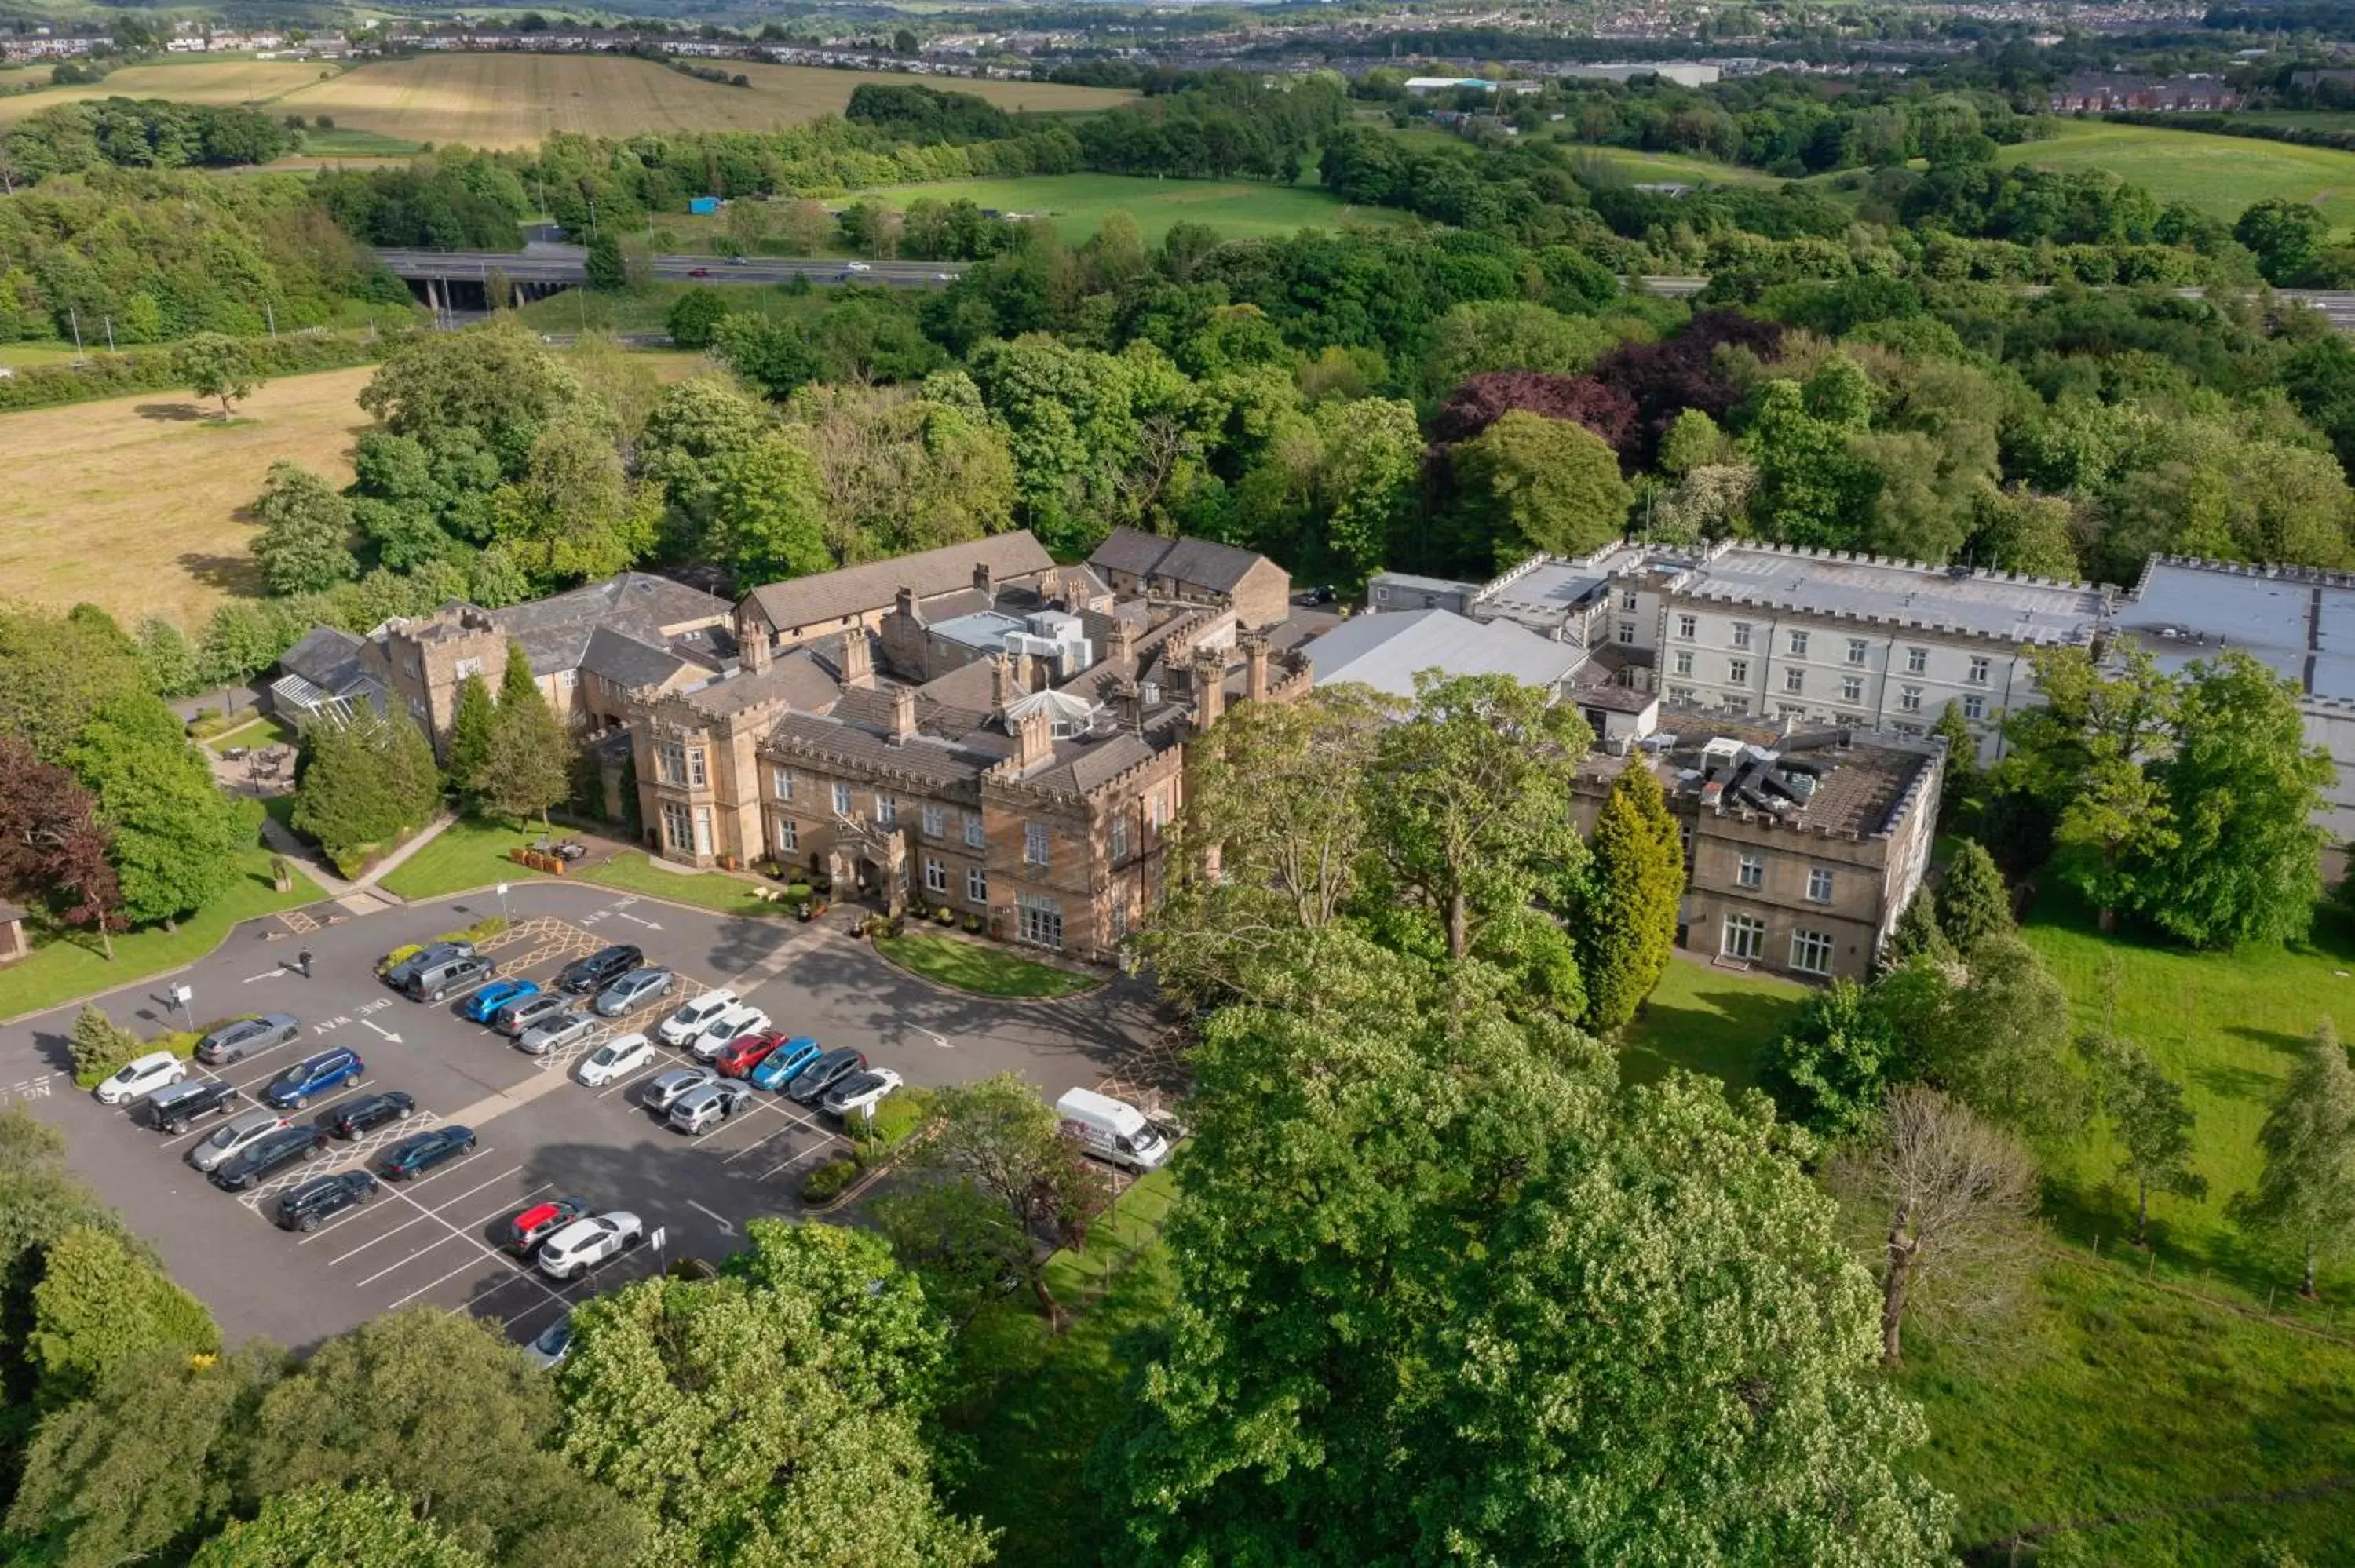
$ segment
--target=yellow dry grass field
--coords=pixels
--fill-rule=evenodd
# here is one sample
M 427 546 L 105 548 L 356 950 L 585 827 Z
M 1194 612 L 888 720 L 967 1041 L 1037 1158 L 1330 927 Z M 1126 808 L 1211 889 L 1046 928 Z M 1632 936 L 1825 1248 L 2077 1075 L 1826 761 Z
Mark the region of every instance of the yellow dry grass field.
M 0 96 L 0 124 L 7 124 L 58 104 L 115 96 L 207 104 L 228 104 L 266 101 L 293 90 L 319 82 L 322 71 L 333 69 L 315 63 L 244 59 L 206 60 L 129 67 L 112 73 L 101 84 Z
M 1009 109 L 1019 107 L 1043 112 L 1103 109 L 1135 97 L 1128 92 L 1055 84 L 966 81 L 720 60 L 723 69 L 743 71 L 754 85 L 742 89 L 707 82 L 648 61 L 613 56 L 468 54 L 424 56 L 374 63 L 283 94 L 272 107 L 309 115 L 326 113 L 343 126 L 410 141 L 498 149 L 532 145 L 554 131 L 617 136 L 647 130 L 765 130 L 840 111 L 859 84 L 926 82 L 943 89 L 975 92 Z
M 258 526 L 240 515 L 259 494 L 268 466 L 282 458 L 298 461 L 340 487 L 351 480 L 350 455 L 357 434 L 371 422 L 354 399 L 373 372 L 371 366 L 275 379 L 239 407 L 239 421 L 223 428 L 186 393 L 153 393 L 0 416 L 0 450 L 9 453 L 0 513 L 0 595 L 63 608 L 82 600 L 99 604 L 128 627 L 144 615 L 160 613 L 197 633 L 215 604 L 227 596 L 261 591 L 250 545 Z

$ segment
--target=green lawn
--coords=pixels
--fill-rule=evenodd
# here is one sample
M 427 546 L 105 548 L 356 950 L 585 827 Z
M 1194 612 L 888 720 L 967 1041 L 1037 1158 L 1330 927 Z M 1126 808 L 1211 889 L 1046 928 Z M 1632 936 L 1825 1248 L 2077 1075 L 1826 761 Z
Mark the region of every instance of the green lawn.
M 338 126 L 329 130 L 305 129 L 303 134 L 302 155 L 309 157 L 405 157 L 422 151 L 422 143 L 364 130 Z
M 929 934 L 912 933 L 899 937 L 878 938 L 876 948 L 887 958 L 917 973 L 940 983 L 981 995 L 1014 998 L 1055 998 L 1086 991 L 1100 983 L 1096 978 L 1033 961 L 983 943 Z
M 293 727 L 277 714 L 269 714 L 251 718 L 208 738 L 203 744 L 211 751 L 219 753 L 233 746 L 242 746 L 250 749 L 277 745 L 293 745 L 299 738 Z
M 753 885 L 722 873 L 677 874 L 654 867 L 645 853 L 634 851 L 616 855 L 611 862 L 581 874 L 586 880 L 639 894 L 687 903 L 726 915 L 775 918 L 790 915 L 790 906 L 755 898 Z
M 1663 183 L 1779 185 L 1785 182 L 1760 170 L 1695 156 L 1582 144 L 1561 138 L 1578 159 L 1594 159 L 1621 170 L 1636 183 Z
M 0 970 L 0 1018 L 40 1011 L 76 997 L 121 986 L 195 960 L 215 948 L 238 922 L 317 900 L 321 890 L 297 869 L 293 891 L 280 895 L 271 885 L 271 853 L 257 848 L 240 856 L 239 874 L 227 893 L 171 932 L 156 927 L 115 938 L 114 958 L 110 963 L 92 939 L 77 933 L 43 941 L 29 957 Z
M 1619 1042 L 1623 1075 L 1631 1082 L 1653 1083 L 1676 1065 L 1716 1076 L 1735 1090 L 1755 1081 L 1754 1056 L 1760 1045 L 1780 1034 L 1808 991 L 1794 982 L 1720 969 L 1678 952 L 1638 1017 L 1624 1030 Z
M 855 195 L 900 207 L 921 196 L 948 201 L 961 197 L 1002 213 L 1051 218 L 1064 238 L 1075 244 L 1092 236 L 1112 210 L 1126 210 L 1137 222 L 1147 243 L 1157 244 L 1174 223 L 1183 220 L 1209 225 L 1228 238 L 1288 236 L 1305 227 L 1332 228 L 1346 222 L 1393 224 L 1402 216 L 1390 208 L 1353 207 L 1318 187 L 1252 181 L 1188 180 L 1092 174 L 942 182 L 879 188 Z
M 406 900 L 426 899 L 506 881 L 523 880 L 542 874 L 506 858 L 509 849 L 527 848 L 548 833 L 538 824 L 519 828 L 464 818 L 447 827 L 379 883 L 388 891 Z
M 2092 121 L 2059 120 L 2053 138 L 1999 148 L 1999 161 L 2072 171 L 2107 171 L 2147 189 L 2162 203 L 2180 200 L 2211 216 L 2232 220 L 2254 202 L 2279 196 L 2315 207 L 2339 229 L 2355 225 L 2355 154 L 2245 138 Z

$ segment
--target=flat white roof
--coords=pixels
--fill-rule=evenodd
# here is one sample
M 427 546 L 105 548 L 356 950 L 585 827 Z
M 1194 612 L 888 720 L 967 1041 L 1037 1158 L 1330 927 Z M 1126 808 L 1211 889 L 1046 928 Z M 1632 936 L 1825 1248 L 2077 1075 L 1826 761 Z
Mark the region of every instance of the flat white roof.
M 2149 651 L 2162 669 L 2177 673 L 2195 660 L 2214 660 L 2228 647 L 2246 651 L 2313 697 L 2355 700 L 2355 577 L 2327 572 L 2160 558 L 2149 564 L 2137 596 L 2117 605 L 2116 630 Z
M 1746 599 L 1785 610 L 1859 617 L 1989 635 L 2026 643 L 2088 642 L 2103 621 L 2107 607 L 2105 594 L 2092 585 L 1984 572 L 1965 572 L 1894 561 L 1736 546 L 1687 567 L 1675 585 L 1680 594 L 1738 600 Z
M 1354 616 L 1305 646 L 1318 686 L 1356 682 L 1396 696 L 1412 697 L 1416 673 L 1435 668 L 1450 676 L 1502 673 L 1533 685 L 1556 686 L 1585 658 L 1582 650 L 1542 638 L 1508 620 L 1477 622 L 1443 609 Z

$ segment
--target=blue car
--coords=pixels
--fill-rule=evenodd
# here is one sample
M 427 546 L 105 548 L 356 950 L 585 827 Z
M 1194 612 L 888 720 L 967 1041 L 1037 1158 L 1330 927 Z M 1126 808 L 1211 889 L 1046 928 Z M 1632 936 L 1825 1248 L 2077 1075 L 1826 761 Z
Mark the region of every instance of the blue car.
M 289 1068 L 266 1088 L 262 1097 L 269 1106 L 281 1109 L 302 1108 L 311 1098 L 363 1080 L 366 1066 L 357 1053 L 347 1048 L 335 1048 L 314 1054 Z
M 781 1044 L 749 1074 L 749 1081 L 754 1087 L 764 1090 L 783 1089 L 792 1078 L 823 1054 L 822 1048 L 814 1038 L 796 1037 Z
M 537 981 L 520 979 L 506 979 L 494 981 L 481 989 L 466 1001 L 463 1009 L 464 1016 L 474 1022 L 487 1024 L 501 1006 L 537 994 L 540 989 Z

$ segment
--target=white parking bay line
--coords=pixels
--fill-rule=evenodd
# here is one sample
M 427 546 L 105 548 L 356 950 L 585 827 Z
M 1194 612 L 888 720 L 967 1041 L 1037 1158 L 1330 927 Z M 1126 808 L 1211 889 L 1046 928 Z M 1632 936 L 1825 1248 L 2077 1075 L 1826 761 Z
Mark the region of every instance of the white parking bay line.
M 438 1249 L 452 1241 L 465 1239 L 453 1228 L 449 1234 L 429 1242 L 375 1273 L 356 1282 L 356 1287 L 363 1288 L 387 1275 L 399 1271 L 418 1258 Z
M 420 1208 L 422 1215 L 445 1228 L 453 1238 L 464 1242 L 475 1249 L 479 1256 L 474 1266 L 479 1266 L 480 1259 L 489 1259 L 499 1264 L 515 1277 L 528 1280 L 546 1296 L 570 1306 L 570 1302 L 517 1260 L 453 1224 L 436 1211 L 425 1209 L 406 1192 L 396 1192 L 396 1196 Z M 396 1309 L 464 1271 L 463 1266 L 442 1276 L 390 1304 Z
M 447 1207 L 461 1202 L 474 1193 L 521 1171 L 523 1167 L 518 1165 L 442 1202 L 438 1207 Z M 386 1239 L 421 1222 L 412 1219 L 381 1235 L 357 1245 L 332 1260 L 330 1265 L 342 1262 L 380 1241 Z M 427 1207 L 408 1193 L 388 1183 L 382 1189 L 421 1211 L 422 1214 L 429 1217 L 435 1215 L 436 1209 Z

